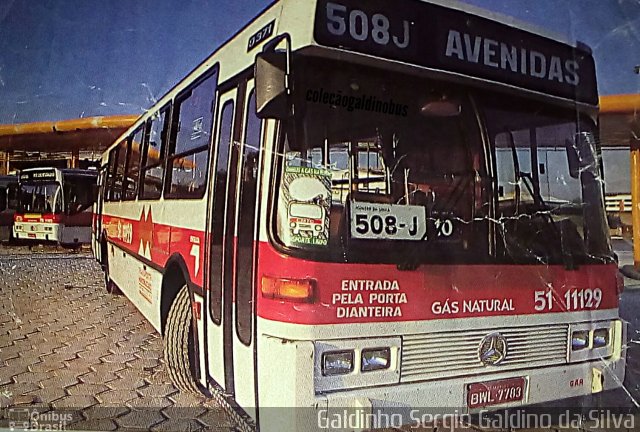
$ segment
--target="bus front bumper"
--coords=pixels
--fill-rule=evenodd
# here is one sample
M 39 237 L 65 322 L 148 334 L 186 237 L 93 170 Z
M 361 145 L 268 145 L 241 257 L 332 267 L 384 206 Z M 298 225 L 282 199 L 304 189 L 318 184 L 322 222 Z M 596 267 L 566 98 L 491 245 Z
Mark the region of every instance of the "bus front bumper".
M 59 224 L 45 223 L 26 223 L 14 222 L 13 230 L 14 236 L 17 239 L 33 240 L 52 241 L 59 241 L 60 228 Z
M 380 388 L 327 394 L 316 398 L 316 405 L 325 407 L 323 412 L 318 412 L 318 421 L 330 426 L 330 422 L 338 423 L 345 420 L 354 422 L 354 408 L 358 408 L 367 422 L 361 428 L 396 427 L 409 424 L 416 427 L 429 426 L 435 422 L 456 419 L 461 425 L 469 420 L 476 424 L 484 422 L 490 427 L 492 420 L 484 414 L 500 410 L 532 407 L 533 414 L 550 414 L 554 418 L 564 414 L 568 419 L 577 408 L 598 408 L 574 406 L 577 398 L 620 388 L 624 379 L 625 359 L 613 361 L 600 361 L 487 376 L 469 377 Z M 524 378 L 527 384 L 524 398 L 520 401 L 469 409 L 468 404 L 468 390 L 470 385 L 505 380 L 511 378 Z M 563 403 L 571 399 L 574 403 Z
M 624 344 L 617 345 L 614 357 L 557 366 L 514 370 L 499 373 L 499 366 L 487 374 L 454 378 L 388 385 L 371 385 L 350 389 L 322 393 L 315 390 L 314 375 L 308 368 L 308 359 L 313 357 L 313 343 L 308 341 L 294 341 L 271 338 L 263 341 L 273 349 L 266 350 L 274 356 L 272 364 L 289 364 L 287 368 L 276 370 L 259 367 L 260 380 L 268 384 L 261 389 L 288 388 L 293 392 L 260 392 L 260 425 L 263 430 L 352 430 L 385 427 L 397 427 L 401 425 L 426 426 L 435 420 L 460 416 L 461 422 L 474 416 L 476 422 L 486 413 L 509 409 L 523 408 L 553 402 L 545 407 L 534 407 L 535 412 L 539 414 L 548 413 L 555 416 L 575 410 L 575 406 L 567 403 L 569 399 L 582 397 L 620 388 L 624 380 L 626 363 Z M 471 385 L 480 385 L 521 378 L 526 382 L 521 400 L 499 404 L 469 408 L 469 389 Z M 282 394 L 290 394 L 285 399 Z

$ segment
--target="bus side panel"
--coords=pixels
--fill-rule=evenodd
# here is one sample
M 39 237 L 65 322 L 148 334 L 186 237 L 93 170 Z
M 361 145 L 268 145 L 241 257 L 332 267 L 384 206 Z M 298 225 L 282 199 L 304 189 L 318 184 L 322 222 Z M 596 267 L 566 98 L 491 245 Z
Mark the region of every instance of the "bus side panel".
M 59 243 L 63 244 L 76 244 L 91 243 L 91 231 L 89 226 L 62 226 L 60 231 L 59 238 Z
M 108 247 L 108 258 L 110 269 L 110 276 L 122 291 L 158 332 L 161 332 L 160 307 L 161 293 L 162 273 L 142 263 L 136 258 L 111 243 Z
M 175 226 L 171 226 L 170 231 L 169 255 L 179 254 L 184 260 L 187 266 L 189 273 L 189 277 L 193 283 L 201 287 L 204 285 L 203 277 L 204 259 L 204 247 L 205 241 L 204 234 L 206 201 L 200 200 L 195 201 L 183 201 L 179 202 L 180 208 L 173 208 L 174 212 L 166 215 L 174 214 L 179 216 L 181 227 Z M 187 228 L 187 227 L 193 227 L 199 229 Z

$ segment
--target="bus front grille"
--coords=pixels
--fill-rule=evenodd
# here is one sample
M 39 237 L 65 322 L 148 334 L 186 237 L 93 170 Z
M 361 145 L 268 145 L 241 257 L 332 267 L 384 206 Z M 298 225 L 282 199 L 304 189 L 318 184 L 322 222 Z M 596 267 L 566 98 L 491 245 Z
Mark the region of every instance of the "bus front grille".
M 492 329 L 449 331 L 408 335 L 403 337 L 402 349 L 401 382 L 409 382 L 456 377 L 483 373 L 500 372 L 519 369 L 565 364 L 567 360 L 568 332 L 570 327 L 565 324 L 554 325 L 519 327 L 513 327 L 505 329 Z M 505 338 L 507 346 L 507 355 L 498 366 L 486 366 L 480 361 L 479 354 L 480 345 L 485 337 L 496 332 Z

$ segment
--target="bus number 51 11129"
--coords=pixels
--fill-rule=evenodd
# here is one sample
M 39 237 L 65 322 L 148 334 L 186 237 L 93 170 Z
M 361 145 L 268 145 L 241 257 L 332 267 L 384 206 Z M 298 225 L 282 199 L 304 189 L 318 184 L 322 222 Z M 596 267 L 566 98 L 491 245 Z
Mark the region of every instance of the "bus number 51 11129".
M 567 311 L 589 309 L 598 309 L 602 303 L 603 293 L 599 287 L 594 289 L 572 289 L 566 292 L 564 296 L 564 302 L 561 301 L 563 309 Z M 536 291 L 534 294 L 535 310 L 539 312 L 545 310 L 552 311 L 554 304 L 553 290 L 550 289 L 545 291 Z

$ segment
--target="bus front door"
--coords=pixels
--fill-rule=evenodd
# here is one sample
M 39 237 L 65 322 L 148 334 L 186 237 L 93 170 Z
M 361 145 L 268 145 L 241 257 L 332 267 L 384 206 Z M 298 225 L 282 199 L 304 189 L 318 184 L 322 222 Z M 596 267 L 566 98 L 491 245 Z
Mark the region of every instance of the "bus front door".
M 255 379 L 255 356 L 253 332 L 253 319 L 247 329 L 247 308 L 238 305 L 252 305 L 252 282 L 244 276 L 252 272 L 246 269 L 247 263 L 253 263 L 253 233 L 254 221 L 245 219 L 245 213 L 253 215 L 255 207 L 255 181 L 249 184 L 241 173 L 250 158 L 243 145 L 246 116 L 246 82 L 241 82 L 239 86 L 221 95 L 217 105 L 218 109 L 215 149 L 216 155 L 212 160 L 212 167 L 209 206 L 209 228 L 210 232 L 208 274 L 208 313 L 206 336 L 207 374 L 255 418 L 254 408 L 256 404 Z

